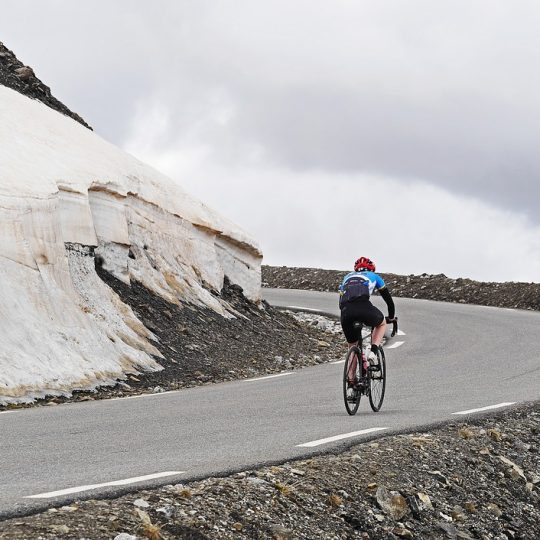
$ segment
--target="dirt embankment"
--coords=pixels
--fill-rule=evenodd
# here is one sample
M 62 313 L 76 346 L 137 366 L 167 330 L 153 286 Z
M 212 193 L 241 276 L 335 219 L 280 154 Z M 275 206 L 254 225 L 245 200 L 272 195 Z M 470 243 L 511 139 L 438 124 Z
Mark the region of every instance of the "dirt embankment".
M 425 274 L 404 276 L 394 274 L 380 273 L 393 296 L 452 302 L 532 310 L 540 310 L 540 283 L 499 282 L 481 282 L 460 278 L 456 279 L 448 278 L 444 274 L 432 275 Z M 263 286 L 275 288 L 288 288 L 335 292 L 347 270 L 329 270 L 309 268 L 263 266 L 262 271 Z

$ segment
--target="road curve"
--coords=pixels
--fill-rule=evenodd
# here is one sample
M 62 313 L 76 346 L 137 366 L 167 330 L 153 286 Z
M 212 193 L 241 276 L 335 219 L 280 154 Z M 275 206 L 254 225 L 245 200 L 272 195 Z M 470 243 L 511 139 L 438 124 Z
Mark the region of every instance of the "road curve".
M 387 350 L 388 386 L 383 410 L 375 415 L 363 402 L 357 415 L 351 418 L 344 412 L 340 383 L 342 364 L 326 364 L 272 377 L 238 381 L 140 397 L 67 404 L 1 413 L 0 518 L 32 512 L 83 498 L 114 495 L 137 489 L 204 477 L 299 457 L 378 436 L 457 418 L 453 413 L 534 400 L 539 398 L 540 380 L 539 341 L 540 313 L 396 298 L 396 306 L 404 336 L 399 336 L 402 346 Z M 303 307 L 337 313 L 335 294 L 300 291 L 265 290 L 265 296 L 274 305 Z

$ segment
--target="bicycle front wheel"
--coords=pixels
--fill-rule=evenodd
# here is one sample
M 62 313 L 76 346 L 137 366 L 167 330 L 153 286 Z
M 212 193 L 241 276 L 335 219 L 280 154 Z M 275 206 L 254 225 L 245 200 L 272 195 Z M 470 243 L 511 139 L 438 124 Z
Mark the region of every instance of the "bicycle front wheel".
M 382 347 L 378 347 L 376 363 L 370 364 L 369 371 L 369 400 L 371 408 L 375 412 L 379 411 L 383 402 L 385 394 L 386 378 L 386 369 L 385 356 Z
M 343 377 L 343 393 L 346 411 L 350 415 L 356 414 L 360 403 L 361 395 L 361 390 L 359 386 L 360 380 L 360 362 L 361 354 L 359 348 L 355 346 L 349 349 L 344 366 Z

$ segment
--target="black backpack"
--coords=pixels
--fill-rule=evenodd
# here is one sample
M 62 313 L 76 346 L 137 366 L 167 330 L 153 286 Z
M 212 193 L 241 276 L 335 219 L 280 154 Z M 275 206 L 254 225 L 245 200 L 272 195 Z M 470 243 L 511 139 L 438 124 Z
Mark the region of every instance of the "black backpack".
M 339 304 L 341 308 L 346 303 L 351 302 L 360 298 L 369 299 L 370 294 L 369 291 L 369 280 L 363 276 L 358 275 L 350 278 L 344 285 L 342 290 L 340 292 L 340 300 Z

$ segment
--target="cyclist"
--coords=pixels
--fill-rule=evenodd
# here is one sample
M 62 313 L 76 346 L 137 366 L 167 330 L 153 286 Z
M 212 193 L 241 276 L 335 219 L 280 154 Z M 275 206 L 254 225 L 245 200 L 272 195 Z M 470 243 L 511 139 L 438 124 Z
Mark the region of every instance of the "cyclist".
M 339 304 L 341 312 L 341 323 L 344 334 L 350 347 L 357 345 L 359 339 L 358 330 L 352 326 L 357 321 L 367 325 L 373 327 L 371 351 L 368 356 L 369 362 L 376 362 L 377 352 L 385 332 L 386 322 L 394 322 L 395 308 L 393 300 L 382 278 L 375 273 L 376 267 L 372 261 L 365 257 L 361 257 L 354 263 L 354 271 L 347 274 L 339 287 Z M 388 316 L 385 320 L 382 312 L 370 302 L 370 297 L 377 289 L 386 303 L 388 310 Z

